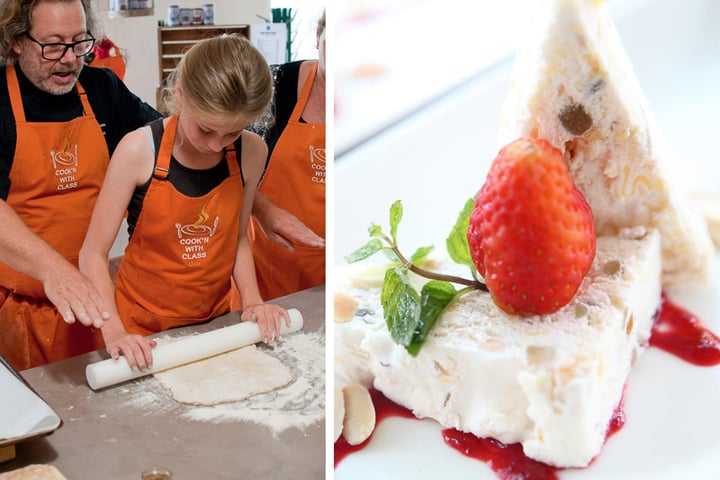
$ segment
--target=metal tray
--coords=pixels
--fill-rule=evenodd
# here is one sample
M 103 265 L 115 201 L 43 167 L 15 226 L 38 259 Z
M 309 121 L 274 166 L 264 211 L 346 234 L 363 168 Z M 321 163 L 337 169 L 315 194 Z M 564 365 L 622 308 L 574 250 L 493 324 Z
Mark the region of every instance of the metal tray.
M 0 439 L 0 448 L 19 443 L 31 439 L 50 434 L 62 426 L 62 421 L 55 411 L 34 391 L 18 372 L 14 370 L 4 358 L 0 355 L 0 369 L 6 369 L 21 382 L 22 386 L 37 397 L 38 401 L 45 405 L 47 408 L 49 422 L 43 422 L 42 427 L 37 427 L 20 436 L 4 439 Z

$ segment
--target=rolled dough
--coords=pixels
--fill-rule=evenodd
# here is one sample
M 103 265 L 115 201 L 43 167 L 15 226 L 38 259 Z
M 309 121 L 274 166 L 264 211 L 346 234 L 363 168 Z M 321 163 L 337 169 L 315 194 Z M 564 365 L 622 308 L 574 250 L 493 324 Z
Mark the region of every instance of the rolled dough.
M 154 374 L 160 383 L 172 393 L 174 399 L 180 403 L 194 405 L 213 405 L 241 400 L 285 386 L 293 379 L 291 370 L 275 357 L 259 350 L 253 345 L 245 347 Z
M 61 474 L 57 468 L 51 465 L 30 465 L 19 469 L 4 473 L 0 473 L 0 480 L 68 480 L 65 476 Z

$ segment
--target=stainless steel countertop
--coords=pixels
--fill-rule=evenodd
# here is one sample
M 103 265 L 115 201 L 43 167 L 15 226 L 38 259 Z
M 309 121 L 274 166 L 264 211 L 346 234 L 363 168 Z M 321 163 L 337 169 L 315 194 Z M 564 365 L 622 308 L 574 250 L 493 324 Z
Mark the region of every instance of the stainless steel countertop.
M 97 351 L 24 371 L 20 374 L 63 420 L 62 427 L 47 436 L 16 444 L 16 458 L 0 464 L 0 473 L 32 464 L 53 464 L 70 480 L 128 479 L 139 480 L 143 469 L 153 466 L 167 467 L 173 474 L 173 480 L 227 479 L 320 479 L 325 477 L 325 420 L 319 421 L 302 430 L 292 427 L 277 434 L 265 426 L 230 419 L 214 422 L 189 420 L 180 415 L 189 407 L 175 402 L 169 393 L 154 398 L 163 403 L 162 408 L 150 408 L 132 400 L 138 389 L 155 379 L 144 377 L 95 392 L 88 387 L 85 377 L 85 366 L 109 357 L 105 351 Z M 272 301 L 287 308 L 296 308 L 303 314 L 303 332 L 325 331 L 325 286 L 320 286 Z M 184 332 L 203 332 L 239 321 L 239 314 L 234 312 L 203 324 L 162 332 L 174 336 Z

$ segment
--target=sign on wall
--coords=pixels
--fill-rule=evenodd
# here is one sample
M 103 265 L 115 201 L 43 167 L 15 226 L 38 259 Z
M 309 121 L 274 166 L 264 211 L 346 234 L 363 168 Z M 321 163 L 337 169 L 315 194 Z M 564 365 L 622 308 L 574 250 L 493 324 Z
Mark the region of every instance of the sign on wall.
M 281 64 L 287 62 L 287 25 L 284 23 L 258 23 L 250 25 L 250 39 L 254 46 L 262 53 L 268 64 Z

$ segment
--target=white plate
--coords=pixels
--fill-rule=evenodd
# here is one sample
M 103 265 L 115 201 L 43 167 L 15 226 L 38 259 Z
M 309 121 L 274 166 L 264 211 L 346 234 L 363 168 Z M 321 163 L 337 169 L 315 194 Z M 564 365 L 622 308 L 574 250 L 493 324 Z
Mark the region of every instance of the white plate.
M 342 257 L 367 241 L 367 227 L 372 221 L 386 228 L 389 205 L 400 198 L 406 213 L 398 231 L 401 250 L 409 252 L 428 243 L 444 249 L 444 240 L 465 200 L 479 189 L 497 149 L 495 142 L 499 110 L 509 84 L 511 63 L 508 59 L 360 146 L 341 155 L 335 162 L 335 228 L 334 257 L 336 265 L 345 265 Z M 720 105 L 720 38 L 720 1 L 695 0 L 678 5 L 671 0 L 636 2 L 616 23 L 657 121 L 678 161 L 669 166 L 677 187 L 682 190 L 701 189 L 720 193 L 720 156 L 712 145 L 720 133 L 716 117 Z M 564 480 L 634 479 L 675 480 L 682 478 L 718 480 L 720 465 L 720 367 L 695 367 L 652 347 L 644 353 L 628 381 L 625 398 L 626 425 L 609 440 L 599 458 L 587 469 L 563 471 L 558 476 Z M 369 446 L 343 460 L 335 471 L 336 480 L 410 478 L 415 480 L 451 478 L 497 479 L 488 466 L 464 456 L 442 443 L 441 427 L 434 422 L 392 418 L 380 423 Z M 671 299 L 698 314 L 711 329 L 720 334 L 720 278 L 717 274 L 712 287 L 706 291 L 671 295 Z M 720 257 L 716 258 L 716 272 L 720 272 Z

